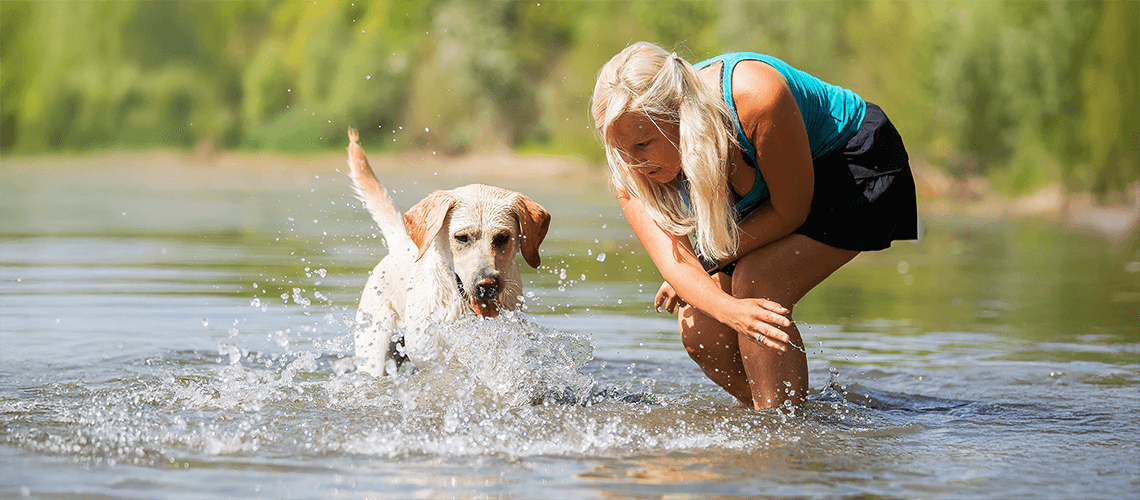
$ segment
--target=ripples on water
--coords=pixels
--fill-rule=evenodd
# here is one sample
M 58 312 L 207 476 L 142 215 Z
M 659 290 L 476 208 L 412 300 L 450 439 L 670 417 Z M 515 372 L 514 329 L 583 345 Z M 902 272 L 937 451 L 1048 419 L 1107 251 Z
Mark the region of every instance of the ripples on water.
M 947 218 L 930 225 L 923 244 L 861 257 L 796 307 L 809 349 L 813 393 L 805 405 L 760 411 L 739 408 L 688 360 L 676 337 L 674 320 L 647 311 L 656 278 L 607 197 L 536 195 L 557 217 L 542 257 L 549 267 L 528 274 L 528 312 L 450 325 L 442 331 L 456 349 L 438 370 L 377 379 L 353 371 L 350 318 L 379 241 L 357 233 L 368 218 L 345 200 L 343 179 L 297 193 L 193 191 L 179 196 L 129 191 L 123 198 L 137 205 L 67 213 L 92 219 L 82 231 L 60 214 L 14 217 L 0 244 L 0 495 L 198 498 L 259 497 L 465 497 L 565 498 L 690 496 L 713 497 L 1126 497 L 1140 490 L 1140 333 L 1136 333 L 1137 248 L 1030 228 L 1009 240 L 1046 242 L 1047 256 L 1024 250 L 988 229 L 957 229 Z M 158 218 L 124 223 L 119 215 L 156 207 L 196 216 L 174 230 Z M 6 193 L 5 216 L 22 214 L 11 203 L 34 207 L 43 188 Z M 292 196 L 299 200 L 253 220 L 218 215 L 255 211 Z M 313 210 L 313 197 L 334 200 L 335 209 Z M 94 192 L 84 206 L 108 204 L 105 194 Z M 1096 306 L 1058 313 L 1065 301 Z M 429 189 L 407 182 L 396 185 L 417 194 Z
M 996 471 L 973 469 L 997 460 L 999 471 L 1030 464 L 1045 467 L 1053 450 L 1039 439 L 1060 439 L 1073 454 L 1097 456 L 1093 447 L 1134 444 L 1135 414 L 1122 420 L 1110 407 L 1072 408 L 1068 389 L 1026 388 L 1045 397 L 1033 403 L 1002 403 L 1019 398 L 1004 394 L 987 401 L 939 398 L 878 388 L 914 386 L 914 371 L 882 367 L 846 383 L 850 372 L 833 366 L 830 381 L 814 372 L 819 389 L 803 406 L 757 411 L 736 407 L 697 373 L 670 360 L 610 361 L 593 359 L 594 340 L 587 334 L 567 333 L 541 326 L 525 313 L 452 325 L 445 333 L 458 348 L 436 371 L 418 373 L 406 366 L 398 376 L 378 379 L 352 371 L 351 336 L 342 334 L 352 310 L 329 305 L 325 329 L 310 329 L 303 335 L 273 334 L 274 352 L 243 348 L 244 334 L 218 341 L 216 351 L 175 351 L 140 359 L 112 358 L 95 366 L 111 376 L 93 377 L 83 368 L 66 374 L 5 375 L 1 441 L 28 452 L 69 458 L 95 472 L 94 489 L 113 471 L 128 465 L 145 467 L 143 490 L 172 489 L 193 498 L 195 476 L 170 478 L 173 471 L 195 469 L 208 479 L 233 481 L 244 470 L 257 471 L 256 480 L 237 481 L 244 492 L 254 483 L 270 498 L 294 491 L 327 494 L 336 488 L 399 497 L 413 491 L 429 496 L 503 495 L 516 490 L 518 482 L 560 497 L 535 481 L 575 484 L 574 497 L 593 497 L 589 491 L 719 491 L 723 495 L 764 491 L 799 496 L 850 494 L 861 491 L 921 491 L 933 477 L 935 497 L 979 491 L 955 481 L 988 481 Z M 1020 382 L 980 373 L 1000 367 L 968 354 L 957 354 L 983 366 L 977 371 L 936 363 L 935 370 L 952 371 L 951 376 L 1016 386 Z M 1124 390 L 1101 394 L 1100 401 L 1129 412 L 1138 408 Z M 1047 470 L 1018 471 L 1021 480 L 1039 484 Z M 949 392 L 971 392 L 960 381 L 941 380 Z M 9 469 L 21 477 L 36 474 L 11 465 L 20 461 L 9 456 Z M 1102 469 L 1112 471 L 1111 461 L 1096 460 Z M 922 348 L 943 340 L 919 339 Z M 1013 378 L 1033 375 L 1021 367 Z M 1009 493 L 1041 492 L 1007 487 Z

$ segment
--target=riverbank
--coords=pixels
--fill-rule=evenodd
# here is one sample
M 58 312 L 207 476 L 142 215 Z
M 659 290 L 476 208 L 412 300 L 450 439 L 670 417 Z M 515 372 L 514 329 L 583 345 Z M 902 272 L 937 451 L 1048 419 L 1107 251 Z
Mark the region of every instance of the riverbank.
M 0 163 L 5 168 L 25 169 L 30 172 L 70 165 L 131 171 L 158 189 L 168 189 L 189 183 L 207 182 L 224 187 L 228 184 L 218 171 L 231 170 L 244 172 L 232 177 L 234 183 L 261 182 L 284 189 L 292 185 L 300 185 L 313 175 L 343 172 L 345 158 L 342 153 L 327 152 L 290 154 L 244 151 L 223 151 L 200 149 L 192 151 L 156 150 L 134 151 L 109 151 L 70 155 L 4 157 Z M 982 218 L 1025 217 L 1041 218 L 1082 230 L 1094 231 L 1115 238 L 1127 237 L 1140 229 L 1140 184 L 1133 185 L 1126 193 L 1116 195 L 1113 203 L 1101 203 L 1090 193 L 1069 193 L 1056 183 L 1027 196 L 1012 197 L 996 192 L 983 177 L 956 179 L 926 164 L 917 163 L 913 166 L 921 211 L 937 215 L 962 214 Z M 593 183 L 604 184 L 608 174 L 603 166 L 575 158 L 547 156 L 523 156 L 510 151 L 497 151 L 447 157 L 427 150 L 400 153 L 368 155 L 371 165 L 380 177 L 385 173 L 453 179 L 456 184 L 479 182 L 492 183 L 533 184 L 536 189 L 561 189 Z
M 1012 197 L 996 192 L 985 178 L 977 176 L 961 179 L 954 178 L 927 165 L 920 163 L 912 166 L 921 207 L 924 212 L 940 215 L 959 213 L 982 218 L 1023 217 L 1043 218 L 1078 229 L 1093 231 L 1112 237 L 1125 237 L 1140 230 L 1140 184 L 1135 184 L 1124 193 L 1115 195 L 1113 203 L 1102 203 L 1090 192 L 1069 193 L 1059 184 L 1051 184 L 1028 195 Z

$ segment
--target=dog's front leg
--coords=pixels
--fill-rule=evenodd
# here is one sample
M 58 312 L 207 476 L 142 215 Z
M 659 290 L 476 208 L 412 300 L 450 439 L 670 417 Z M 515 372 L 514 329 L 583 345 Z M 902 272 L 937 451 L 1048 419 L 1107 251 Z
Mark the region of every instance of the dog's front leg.
M 404 355 L 394 347 L 398 340 L 398 329 L 396 325 L 394 311 L 374 311 L 379 317 L 358 309 L 357 318 L 357 327 L 354 333 L 354 346 L 356 357 L 358 361 L 358 370 L 373 376 L 379 376 L 385 374 L 394 375 L 404 359 Z
M 409 283 L 405 313 L 405 351 L 409 359 L 419 368 L 425 368 L 439 361 L 447 345 L 440 333 L 440 329 L 464 316 L 469 310 L 461 297 L 455 281 L 455 274 L 438 253 L 430 252 L 416 264 L 417 268 Z

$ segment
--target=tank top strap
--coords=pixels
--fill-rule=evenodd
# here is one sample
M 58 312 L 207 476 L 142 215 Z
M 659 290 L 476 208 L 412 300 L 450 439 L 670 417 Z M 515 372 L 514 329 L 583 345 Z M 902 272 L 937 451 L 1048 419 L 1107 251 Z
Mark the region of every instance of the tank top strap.
M 756 152 L 755 148 L 742 129 L 732 93 L 732 76 L 735 65 L 741 61 L 753 59 L 752 54 L 740 52 L 727 53 L 701 62 L 693 66 L 698 70 L 718 62 L 722 63 L 720 71 L 721 79 L 722 94 L 729 109 L 734 123 L 736 137 L 742 149 L 746 161 L 756 169 Z

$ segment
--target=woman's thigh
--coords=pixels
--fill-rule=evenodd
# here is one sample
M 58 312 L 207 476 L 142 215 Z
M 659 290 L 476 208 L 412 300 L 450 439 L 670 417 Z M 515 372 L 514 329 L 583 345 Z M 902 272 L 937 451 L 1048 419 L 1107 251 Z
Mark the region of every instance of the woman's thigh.
M 735 297 L 765 298 L 779 303 L 790 310 L 808 292 L 838 269 L 858 255 L 858 251 L 839 249 L 814 240 L 801 234 L 792 234 L 743 256 L 738 262 L 732 277 L 731 291 Z

